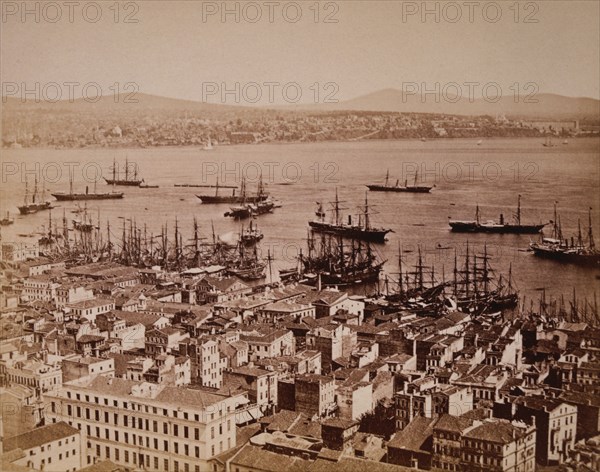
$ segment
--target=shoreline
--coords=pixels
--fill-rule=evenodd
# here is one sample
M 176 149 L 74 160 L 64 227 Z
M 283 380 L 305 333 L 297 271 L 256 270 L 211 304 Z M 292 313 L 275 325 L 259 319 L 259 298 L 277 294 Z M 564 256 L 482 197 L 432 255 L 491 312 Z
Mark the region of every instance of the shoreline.
M 251 143 L 219 144 L 215 146 L 213 151 L 217 150 L 221 147 L 232 147 L 270 145 L 298 145 L 332 143 L 403 142 L 421 142 L 425 143 L 446 141 L 451 142 L 463 141 L 468 142 L 476 142 L 480 140 L 484 143 L 490 141 L 513 140 L 537 140 L 544 137 L 544 134 L 539 136 L 505 136 L 479 137 L 444 137 L 428 138 L 424 141 L 419 138 L 368 139 L 362 140 L 347 139 L 343 140 L 301 141 L 271 141 Z M 189 145 L 165 145 L 143 146 L 116 145 L 104 146 L 101 145 L 64 147 L 41 146 L 23 147 L 4 146 L 0 149 L 5 151 L 18 150 L 49 150 L 58 151 L 116 149 L 129 149 L 133 150 L 154 149 L 179 149 L 186 148 L 203 150 L 203 144 L 191 144 Z M 584 136 L 555 137 L 557 141 L 556 146 L 560 148 L 563 140 L 585 140 L 600 139 L 600 134 Z

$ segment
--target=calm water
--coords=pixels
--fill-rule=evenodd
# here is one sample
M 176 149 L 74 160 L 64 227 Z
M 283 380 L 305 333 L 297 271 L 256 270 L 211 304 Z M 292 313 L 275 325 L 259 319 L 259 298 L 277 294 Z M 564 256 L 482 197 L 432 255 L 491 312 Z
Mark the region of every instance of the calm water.
M 523 251 L 536 236 L 520 235 L 464 235 L 449 233 L 448 218 L 473 219 L 476 203 L 480 206 L 482 219 L 498 219 L 500 212 L 509 220 L 516 210 L 517 195 L 522 194 L 522 219 L 524 223 L 547 222 L 553 218 L 553 202 L 557 201 L 564 234 L 576 236 L 578 219 L 582 221 L 584 236 L 587 231 L 588 208 L 593 207 L 594 234 L 600 244 L 600 171 L 600 140 L 591 139 L 569 139 L 569 144 L 545 149 L 539 139 L 504 139 L 486 140 L 479 146 L 476 140 L 395 141 L 274 145 L 223 146 L 209 152 L 194 148 L 47 150 L 14 149 L 2 151 L 1 211 L 15 216 L 15 225 L 1 228 L 3 240 L 24 240 L 23 235 L 42 230 L 48 223 L 48 211 L 25 217 L 18 216 L 17 205 L 23 201 L 25 174 L 29 175 L 30 189 L 36 170 L 48 189 L 68 191 L 70 165 L 73 169 L 75 191 L 91 190 L 96 169 L 108 177 L 114 157 L 122 166 L 127 156 L 130 163 L 137 163 L 141 174 L 148 183 L 161 185 L 159 189 L 115 188 L 126 193 L 123 200 L 87 202 L 95 220 L 98 214 L 104 228 L 110 220 L 114 240 L 119 239 L 124 219 L 135 218 L 139 226 L 147 225 L 148 234 L 160 232 L 161 225 L 168 222 L 171 232 L 177 216 L 184 237 L 191 238 L 192 218 L 198 218 L 204 238 L 211 236 L 211 221 L 217 234 L 239 232 L 241 224 L 224 217 L 228 205 L 202 205 L 194 194 L 214 193 L 214 189 L 174 188 L 175 183 L 214 184 L 217 174 L 226 185 L 239 184 L 242 175 L 246 176 L 253 192 L 261 170 L 269 192 L 284 205 L 272 214 L 259 217 L 257 223 L 266 235 L 260 248 L 264 255 L 270 250 L 275 259 L 274 268 L 294 266 L 294 259 L 307 234 L 307 222 L 313 218 L 317 201 L 331 202 L 337 190 L 347 213 L 356 214 L 365 197 L 365 183 L 383 182 L 387 168 L 392 182 L 414 179 L 415 168 L 419 170 L 419 181 L 437 185 L 431 194 L 369 193 L 369 205 L 373 206 L 372 224 L 393 229 L 386 244 L 375 246 L 381 257 L 388 260 L 385 271 L 391 275 L 397 272 L 398 246 L 402 244 L 406 265 L 415 264 L 417 245 L 421 246 L 427 263 L 434 266 L 439 277 L 451 277 L 455 249 L 463 258 L 467 243 L 481 253 L 485 242 L 497 272 L 507 271 L 510 263 L 518 288 L 529 297 L 537 297 L 541 288 L 546 288 L 548 294 L 571 296 L 573 288 L 589 297 L 599 292 L 598 270 L 575 267 L 539 259 Z M 64 208 L 70 220 L 76 203 L 57 203 L 52 218 L 62 218 Z M 101 181 L 97 185 L 100 192 L 111 188 Z

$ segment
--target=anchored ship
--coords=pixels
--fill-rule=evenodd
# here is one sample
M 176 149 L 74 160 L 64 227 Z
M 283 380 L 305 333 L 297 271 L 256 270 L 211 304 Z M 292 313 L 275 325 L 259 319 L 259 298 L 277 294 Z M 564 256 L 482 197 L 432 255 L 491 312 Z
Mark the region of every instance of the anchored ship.
M 353 240 L 346 244 L 340 235 L 325 234 L 321 236 L 320 243 L 316 243 L 314 236 L 310 234 L 307 240 L 308 252 L 306 256 L 301 253 L 299 257 L 302 273 L 308 284 L 320 284 L 324 286 L 342 286 L 377 283 L 382 269 L 386 261 L 379 259 L 372 249 L 370 245 L 359 240 Z
M 245 246 L 250 246 L 255 244 L 264 238 L 264 235 L 261 230 L 256 227 L 252 221 L 247 229 L 242 228 L 241 237 L 241 241 Z
M 514 215 L 515 223 L 513 224 L 505 222 L 503 214 L 500 214 L 499 222 L 488 221 L 481 224 L 479 206 L 476 206 L 476 211 L 475 220 L 466 221 L 454 220 L 449 220 L 449 224 L 452 232 L 495 233 L 528 234 L 539 233 L 546 224 L 528 224 L 526 225 L 521 223 L 521 196 L 519 194 L 516 214 Z
M 86 188 L 85 193 L 75 193 L 73 190 L 73 181 L 71 175 L 70 182 L 70 188 L 69 193 L 61 192 L 52 193 L 51 195 L 59 201 L 74 201 L 91 200 L 114 199 L 122 199 L 125 193 L 119 192 L 112 192 L 96 193 L 96 180 L 94 183 L 94 193 L 89 193 L 89 189 L 87 185 Z
M 14 223 L 14 218 L 11 218 L 10 214 L 7 210 L 6 215 L 6 217 L 1 219 L 0 221 L 0 225 L 2 226 L 6 226 L 10 225 Z
M 418 176 L 418 172 L 415 172 L 415 175 L 413 184 L 409 186 L 408 183 L 408 179 L 406 179 L 403 186 L 399 186 L 399 180 L 396 181 L 395 185 L 389 185 L 389 169 L 386 174 L 385 182 L 386 183 L 382 185 L 378 184 L 368 184 L 367 186 L 370 191 L 393 192 L 401 192 L 424 193 L 428 193 L 432 190 L 433 186 L 421 185 L 417 185 Z
M 310 221 L 309 225 L 312 230 L 317 232 L 338 234 L 344 237 L 382 243 L 385 242 L 387 233 L 393 230 L 371 226 L 370 219 L 370 211 L 367 196 L 365 193 L 365 203 L 359 216 L 359 220 L 356 225 L 352 220 L 352 216 L 348 214 L 348 223 L 343 223 L 341 213 L 344 208 L 340 207 L 341 202 L 338 198 L 337 188 L 336 190 L 335 201 L 331 203 L 333 213 L 331 222 L 325 222 L 325 212 L 320 202 L 316 214 L 319 219 Z
M 128 186 L 140 186 L 145 180 L 138 178 L 138 168 L 137 164 L 133 164 L 133 172 L 131 173 L 129 172 L 130 166 L 126 157 L 124 169 L 125 174 L 125 178 L 120 178 L 119 168 L 116 163 L 116 161 L 113 161 L 112 172 L 112 179 L 103 178 L 107 184 L 111 185 Z
M 555 205 L 555 216 L 553 234 L 551 238 L 544 238 L 539 242 L 530 243 L 530 247 L 536 256 L 552 259 L 561 262 L 585 266 L 591 266 L 596 267 L 600 266 L 600 253 L 595 246 L 592 228 L 591 207 L 589 210 L 587 244 L 585 242 L 582 233 L 580 220 L 578 220 L 578 233 L 577 238 L 563 239 L 562 232 L 560 225 L 560 218 L 556 216 L 556 202 Z
M 45 201 L 44 197 L 45 189 L 42 190 L 41 200 L 38 196 L 38 187 L 37 176 L 34 182 L 34 191 L 32 195 L 31 201 L 29 201 L 29 195 L 27 182 L 26 180 L 25 187 L 25 191 L 24 204 L 18 207 L 20 213 L 23 215 L 31 214 L 39 212 L 39 211 L 48 210 L 52 208 L 50 201 Z
M 237 186 L 220 185 L 217 177 L 216 185 L 195 185 L 195 187 L 215 188 L 215 195 L 196 195 L 197 198 L 200 199 L 203 204 L 211 204 L 226 203 L 231 204 L 254 203 L 268 199 L 268 195 L 265 190 L 261 178 L 259 182 L 257 194 L 256 196 L 250 196 L 246 195 L 246 186 L 245 179 L 242 179 L 240 191 L 239 195 L 236 195 Z M 219 189 L 224 189 L 232 189 L 232 195 L 219 195 Z

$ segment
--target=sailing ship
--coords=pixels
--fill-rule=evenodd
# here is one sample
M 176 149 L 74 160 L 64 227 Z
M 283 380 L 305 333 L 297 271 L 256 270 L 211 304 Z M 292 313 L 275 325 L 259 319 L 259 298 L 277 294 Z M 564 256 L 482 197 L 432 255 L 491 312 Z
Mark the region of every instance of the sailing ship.
M 124 169 L 125 174 L 124 178 L 120 178 L 120 172 L 115 160 L 113 160 L 112 173 L 112 179 L 103 178 L 107 184 L 111 185 L 128 186 L 140 186 L 145 180 L 138 177 L 138 168 L 137 164 L 133 164 L 133 172 L 130 172 L 130 166 L 127 158 L 126 157 Z
M 243 280 L 250 281 L 262 279 L 266 277 L 265 271 L 267 264 L 263 262 L 259 259 L 256 244 L 251 252 L 247 251 L 244 244 L 240 241 L 238 245 L 239 253 L 239 257 L 232 266 L 229 267 L 227 271 L 230 275 L 233 275 Z
M 578 232 L 577 239 L 571 237 L 570 241 L 567 239 L 563 239 L 562 232 L 560 225 L 560 219 L 556 214 L 556 202 L 555 205 L 555 216 L 553 234 L 551 238 L 544 238 L 539 242 L 531 242 L 530 248 L 536 256 L 552 259 L 559 262 L 568 263 L 584 266 L 589 266 L 596 267 L 600 266 L 600 252 L 595 245 L 592 228 L 591 207 L 589 210 L 587 244 L 584 241 L 582 233 L 580 220 L 578 220 Z
M 381 243 L 385 242 L 387 234 L 393 230 L 371 226 L 370 219 L 370 212 L 367 195 L 365 192 L 365 203 L 359 216 L 357 225 L 352 220 L 352 215 L 348 215 L 348 222 L 344 224 L 341 212 L 344 208 L 339 207 L 341 202 L 338 198 L 338 193 L 336 188 L 335 201 L 330 203 L 332 206 L 332 219 L 330 223 L 325 221 L 325 213 L 320 203 L 316 213 L 319 218 L 318 220 L 309 221 L 309 225 L 312 230 L 317 232 L 337 234 L 344 237 L 361 240 Z
M 425 264 L 419 247 L 417 261 L 412 271 L 404 271 L 402 248 L 400 247 L 398 265 L 399 269 L 396 293 L 389 293 L 389 287 L 386 287 L 386 299 L 394 308 L 407 309 L 425 316 L 438 316 L 448 311 L 457 310 L 472 314 L 491 314 L 516 307 L 518 303 L 518 295 L 512 279 L 512 269 L 510 267 L 506 284 L 502 275 L 496 279 L 485 244 L 482 255 L 472 254 L 467 243 L 465 261 L 463 267 L 459 268 L 456 252 L 454 258 L 453 278 L 447 281 L 442 267 L 442 281 L 436 280 L 435 267 Z M 388 281 L 386 276 L 386 286 Z
M 0 225 L 2 226 L 6 226 L 10 225 L 14 223 L 14 218 L 11 218 L 10 214 L 7 210 L 6 215 L 4 218 L 0 219 Z
M 95 229 L 99 229 L 92 223 L 91 216 L 87 210 L 87 204 L 85 204 L 83 209 L 81 218 L 75 219 L 72 220 L 73 228 L 78 231 L 87 233 L 91 232 Z
M 349 244 L 344 243 L 344 238 L 336 234 L 322 234 L 320 244 L 316 243 L 313 234 L 309 234 L 307 241 L 308 249 L 307 256 L 300 253 L 299 258 L 302 275 L 306 278 L 305 283 L 314 285 L 329 286 L 346 286 L 378 283 L 381 271 L 386 261 L 379 259 L 372 249 L 370 245 L 359 240 L 351 240 Z
M 73 190 L 73 179 L 71 174 L 70 176 L 70 184 L 69 193 L 61 192 L 52 193 L 51 195 L 59 201 L 74 201 L 91 200 L 114 199 L 123 199 L 124 193 L 120 192 L 110 192 L 96 193 L 96 181 L 94 181 L 94 192 L 89 194 L 89 188 L 87 185 L 84 193 L 75 193 Z
M 41 199 L 38 196 L 38 187 L 37 176 L 34 182 L 34 191 L 32 195 L 31 201 L 29 201 L 29 194 L 27 180 L 25 183 L 25 190 L 24 205 L 18 206 L 19 212 L 23 215 L 32 214 L 40 211 L 52 209 L 51 202 L 44 199 L 45 187 L 42 191 Z
M 230 204 L 253 203 L 265 200 L 269 197 L 264 188 L 261 176 L 256 197 L 246 195 L 246 183 L 243 177 L 241 183 L 240 193 L 236 195 L 237 186 L 220 185 L 217 177 L 216 185 L 197 185 L 194 187 L 215 188 L 215 195 L 196 195 L 197 198 L 200 199 L 203 204 L 214 204 L 225 203 Z M 232 195 L 219 195 L 219 189 L 224 189 L 232 189 Z
M 462 269 L 458 269 L 455 256 L 453 287 L 452 295 L 461 311 L 476 314 L 493 313 L 501 310 L 515 308 L 518 304 L 518 293 L 515 288 L 512 278 L 512 266 L 509 266 L 508 280 L 505 284 L 502 274 L 496 280 L 489 262 L 491 258 L 487 252 L 487 245 L 484 245 L 483 255 L 473 254 L 471 259 L 468 243 L 467 243 L 465 264 Z
M 386 174 L 385 182 L 383 185 L 379 184 L 370 184 L 366 185 L 370 191 L 391 192 L 401 192 L 424 193 L 428 193 L 432 190 L 433 186 L 421 185 L 417 185 L 418 177 L 418 172 L 415 172 L 414 180 L 412 185 L 408 186 L 408 179 L 406 179 L 403 186 L 399 186 L 399 180 L 396 181 L 395 185 L 389 185 L 389 168 Z
M 515 224 L 505 222 L 504 215 L 500 214 L 499 222 L 489 221 L 482 223 L 480 220 L 480 213 L 478 204 L 476 208 L 475 220 L 467 221 L 453 220 L 449 220 L 451 231 L 456 232 L 489 233 L 531 234 L 539 233 L 546 224 L 522 224 L 521 219 L 521 195 L 518 195 L 517 210 L 514 216 Z

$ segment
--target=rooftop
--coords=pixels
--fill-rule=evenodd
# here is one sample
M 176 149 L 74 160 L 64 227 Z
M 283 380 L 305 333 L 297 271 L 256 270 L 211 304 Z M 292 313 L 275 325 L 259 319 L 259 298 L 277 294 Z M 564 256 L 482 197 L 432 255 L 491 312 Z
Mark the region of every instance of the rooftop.
M 38 447 L 45 444 L 75 435 L 79 435 L 79 430 L 70 426 L 64 422 L 60 422 L 37 428 L 25 433 L 4 440 L 4 451 L 10 451 L 18 448 L 26 450 Z

